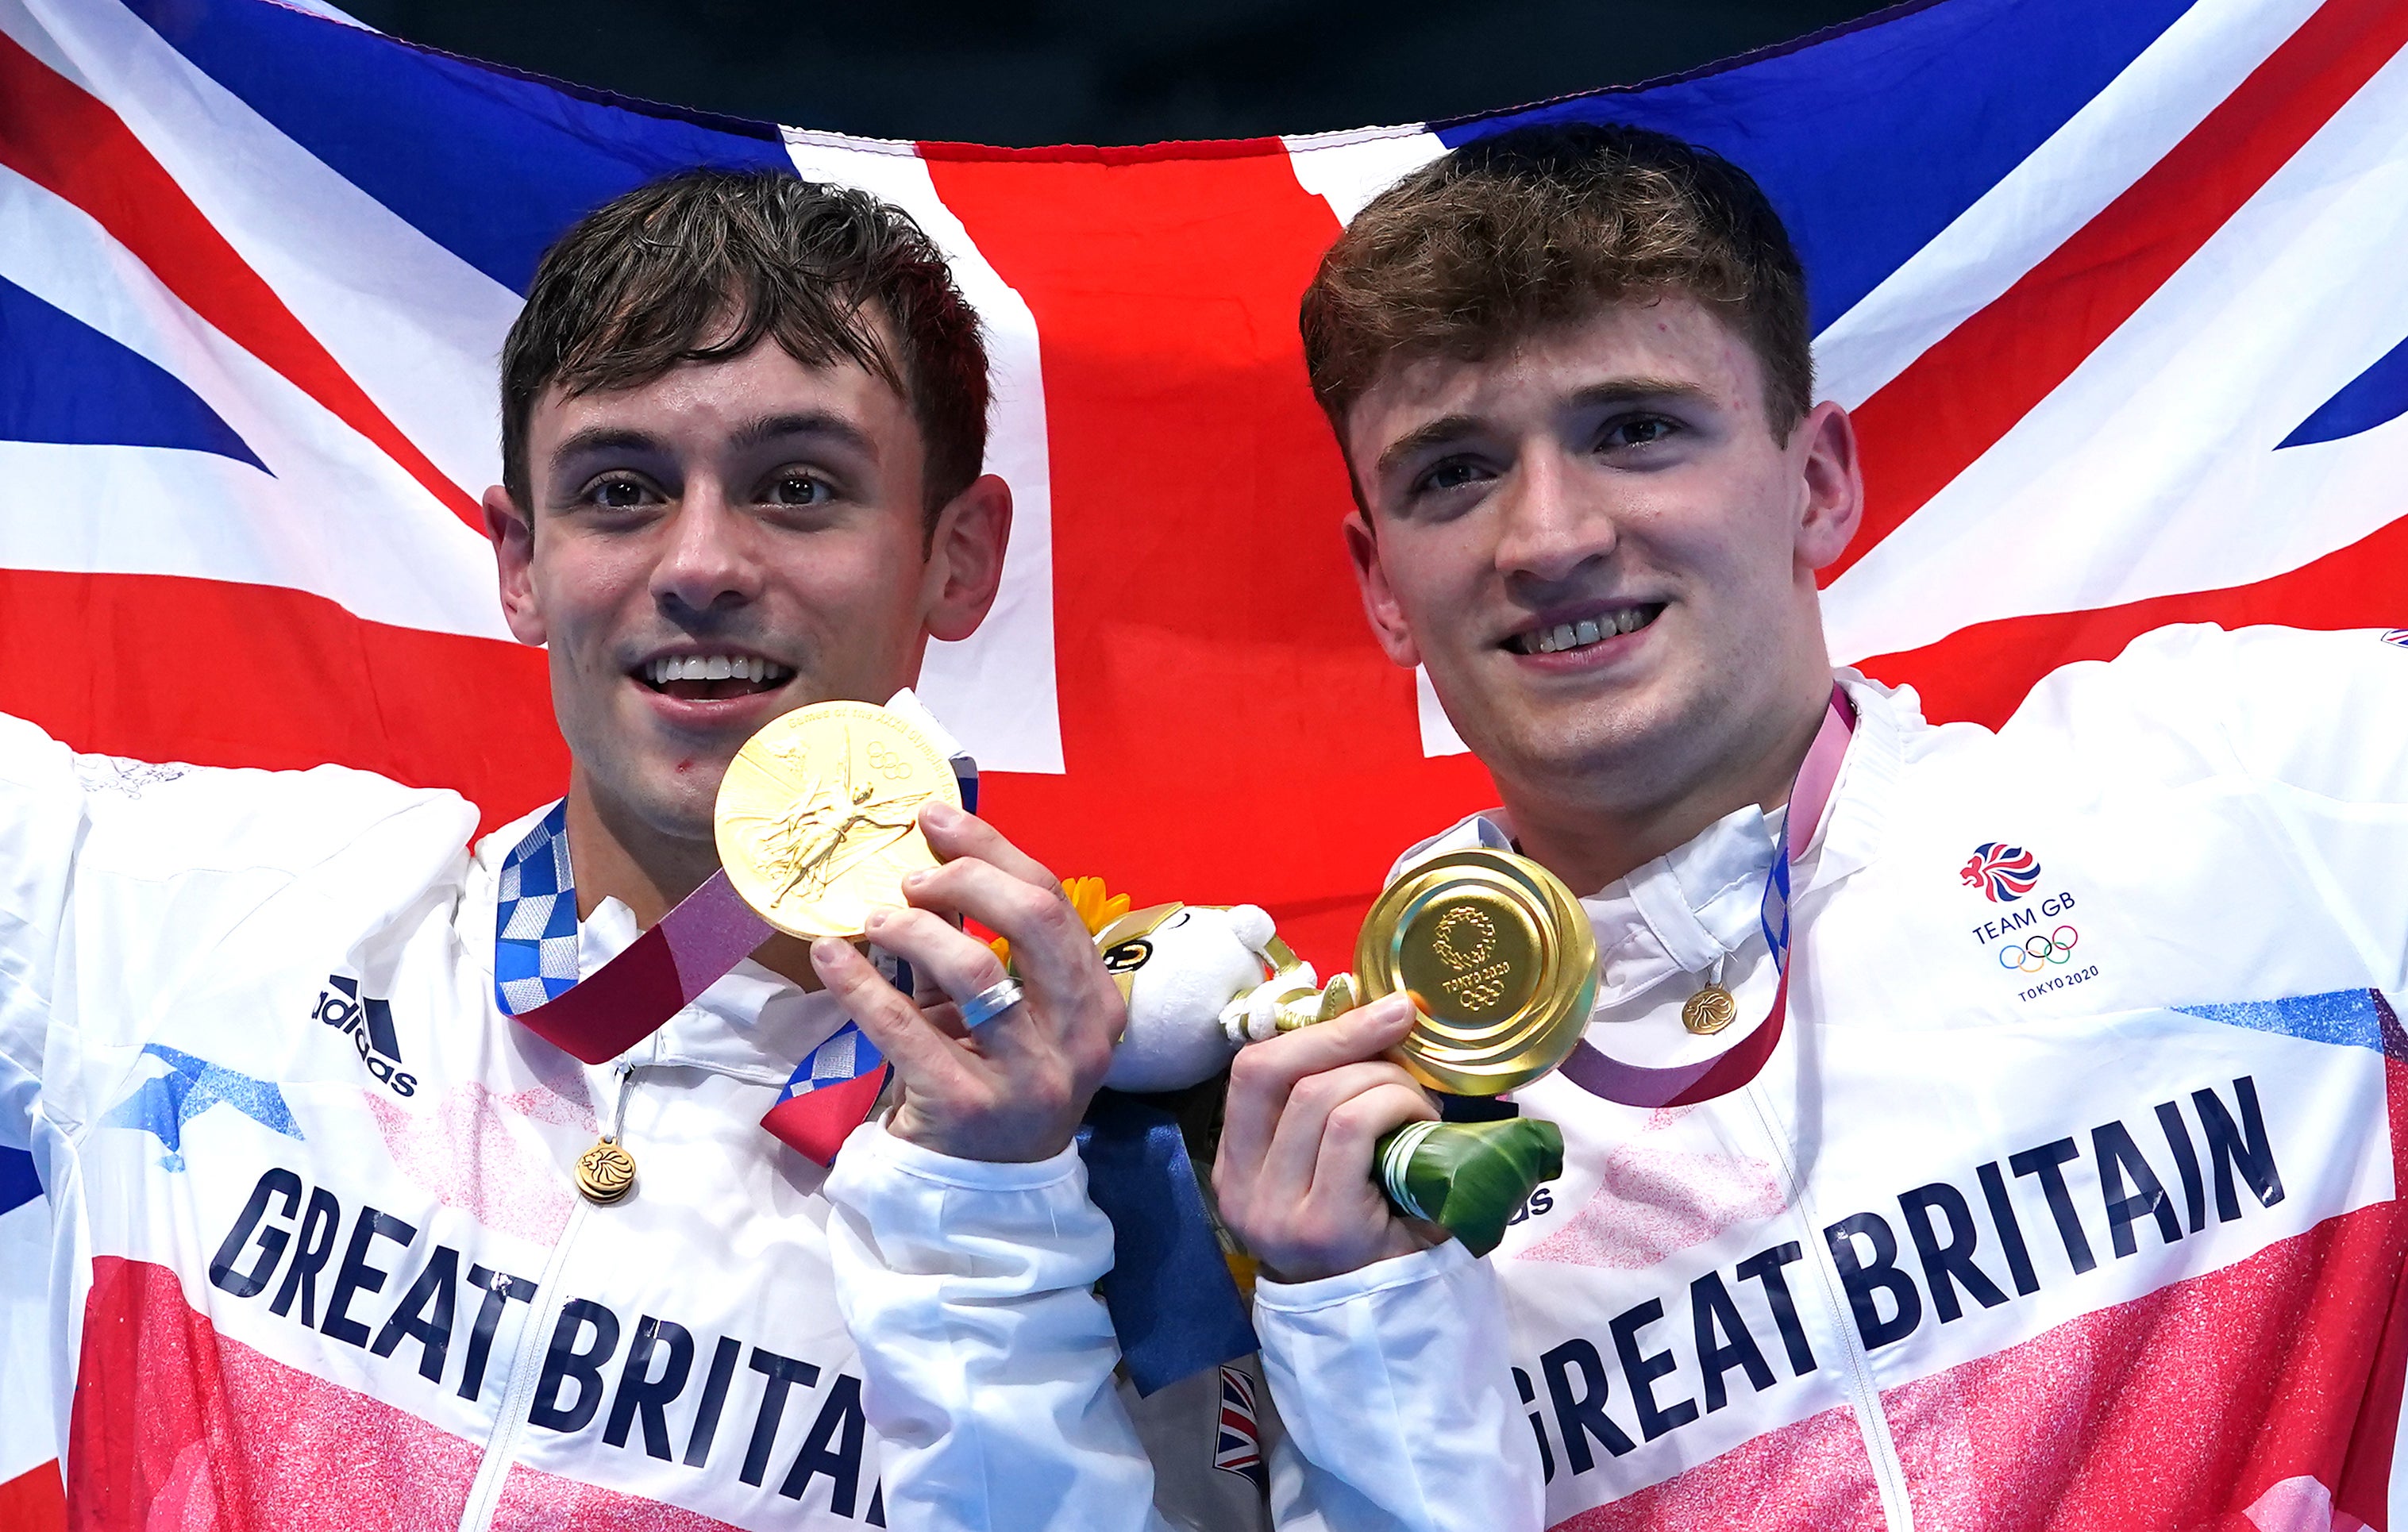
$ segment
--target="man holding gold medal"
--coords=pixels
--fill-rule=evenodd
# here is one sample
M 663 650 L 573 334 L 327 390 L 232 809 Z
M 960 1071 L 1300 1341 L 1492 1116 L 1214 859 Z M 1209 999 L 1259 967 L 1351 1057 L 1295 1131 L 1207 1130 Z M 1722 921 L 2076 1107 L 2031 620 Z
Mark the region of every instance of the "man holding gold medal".
M 1814 578 L 1849 545 L 1863 508 L 1855 435 L 1840 406 L 1814 402 L 1801 271 L 1776 214 L 1752 179 L 1712 154 L 1641 129 L 1556 125 L 1478 140 L 1404 178 L 1347 226 L 1303 301 L 1305 351 L 1357 491 L 1344 531 L 1371 626 L 1396 663 L 1420 666 L 1505 800 L 1408 852 L 1399 888 L 1462 861 L 1534 866 L 1581 896 L 1573 912 L 1528 902 L 1523 964 L 1594 943 L 1594 981 L 1568 1043 L 1520 1079 L 1514 1108 L 1562 1131 L 1563 1173 L 1519 1210 L 1497 1253 L 1528 1463 L 1553 1525 L 1588 1528 L 1953 1526 L 2350 1528 L 2401 1524 L 2392 1468 L 2408 1351 L 2408 1098 L 2399 1084 L 2408 1053 L 2408 634 L 2171 628 L 2047 678 L 2000 731 L 1925 723 L 1914 697 L 1828 664 Z M 1215 1182 L 1226 1221 L 1297 1296 L 1413 1272 L 1444 1253 L 1368 1182 L 1376 1143 L 1423 1114 L 1434 1026 L 1448 975 L 1487 971 L 1433 926 L 1433 983 L 1248 1048 L 1237 1060 Z M 1417 1343 L 1409 1304 L 1388 1333 L 1329 1332 L 1307 1367 L 1360 1373 Z M 1267 1358 L 1275 1393 L 1311 1386 L 1292 1353 Z
M 79 1526 L 1261 1526 L 1270 1515 L 1255 1480 L 1212 1468 L 1222 1370 L 1141 1401 L 1114 1388 L 1120 1345 L 1093 1288 L 1116 1258 L 1071 1141 L 1123 1025 L 1123 999 L 1054 878 L 966 809 L 975 770 L 907 692 L 928 639 L 968 636 L 995 597 L 1011 513 L 1008 488 L 982 471 L 988 379 L 977 322 L 930 241 L 900 213 L 865 195 L 774 176 L 696 172 L 637 190 L 588 216 L 546 256 L 503 359 L 504 482 L 484 498 L 511 631 L 542 646 L 573 769 L 566 798 L 463 850 L 477 813 L 460 799 L 331 767 L 295 774 L 187 768 L 76 755 L 26 724 L 0 721 L 0 1139 L 33 1150 L 54 1211 L 57 1374 L 69 1507 Z M 1405 1517 L 1315 1501 L 1316 1487 L 1377 1474 L 1336 1459 L 1300 1469 L 1272 1430 L 1272 1500 L 1291 1525 L 1440 1525 L 1485 1494 L 1479 1462 Z M 1435 1343 L 1404 1380 L 1436 1398 L 1484 1361 Z M 1010 938 L 1014 972 L 956 925 L 967 915 Z M 845 1137 L 887 1092 L 891 1114 Z

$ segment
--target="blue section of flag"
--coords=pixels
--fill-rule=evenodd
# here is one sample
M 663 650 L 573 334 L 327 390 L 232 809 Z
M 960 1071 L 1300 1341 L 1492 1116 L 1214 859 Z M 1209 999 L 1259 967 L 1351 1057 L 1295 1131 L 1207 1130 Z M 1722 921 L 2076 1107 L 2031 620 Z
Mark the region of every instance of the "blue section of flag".
M 2190 7 L 2187 0 L 1946 0 L 1917 10 L 1885 12 L 1851 26 L 1661 84 L 1584 93 L 1516 113 L 1433 126 L 1450 147 L 1512 126 L 1555 120 L 1624 122 L 1710 146 L 1754 175 L 1783 217 L 1805 264 L 1813 327 L 1819 334 L 1992 188 L 2117 76 Z
M 267 471 L 240 436 L 183 382 L 152 362 L 15 284 L 0 279 L 0 440 L 78 445 L 109 445 L 174 448 L 214 453 Z
M 2277 1000 L 2178 1008 L 2181 1012 L 2214 1022 L 2331 1044 L 2360 1047 L 2378 1052 L 2384 1052 L 2381 1019 L 2370 990 L 2352 990 Z
M 23 1151 L 0 1148 L 0 1213 L 5 1213 L 43 1196 L 43 1191 L 31 1155 Z
M 794 171 L 776 128 L 645 104 L 473 64 L 287 7 L 241 0 L 126 0 L 130 7 L 190 61 L 282 132 L 407 222 L 494 280 L 523 294 L 541 251 L 580 216 L 620 193 L 669 172 L 702 165 Z
M 2408 412 L 2408 338 L 2402 341 L 2323 404 L 2280 443 L 2277 450 L 2347 437 L 2369 431 Z

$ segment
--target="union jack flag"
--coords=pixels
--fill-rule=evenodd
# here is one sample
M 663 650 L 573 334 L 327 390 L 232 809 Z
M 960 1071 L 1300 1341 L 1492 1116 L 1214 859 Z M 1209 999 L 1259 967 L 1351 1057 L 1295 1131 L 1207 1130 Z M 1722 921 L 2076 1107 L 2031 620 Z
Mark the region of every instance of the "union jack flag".
M 1214 1468 L 1250 1479 L 1259 1490 L 1268 1491 L 1268 1480 L 1261 1452 L 1253 1377 L 1225 1363 L 1219 1369 L 1221 1395 L 1214 1454 Z
M 1140 898 L 1265 904 L 1306 956 L 1341 962 L 1380 874 L 1401 845 L 1493 797 L 1424 681 L 1387 666 L 1358 618 L 1334 525 L 1349 506 L 1343 466 L 1304 384 L 1296 299 L 1339 225 L 1389 179 L 1463 141 L 1536 118 L 1617 118 L 1706 142 L 1753 171 L 1792 227 L 1806 263 L 1822 392 L 1857 412 L 1870 502 L 1865 528 L 1823 593 L 1834 658 L 1917 689 L 1930 717 L 2000 722 L 2040 676 L 2172 621 L 2387 627 L 2408 618 L 2408 0 L 1936 0 L 1691 76 L 1476 119 L 1247 142 L 1026 150 L 858 140 L 633 103 L 413 48 L 310 6 L 261 0 L 0 0 L 0 461 L 22 509 L 0 521 L 0 705 L 88 752 L 263 767 L 339 763 L 465 792 L 495 825 L 559 795 L 566 776 L 538 655 L 508 641 L 476 499 L 498 476 L 494 359 L 539 251 L 583 210 L 681 165 L 772 166 L 861 185 L 908 208 L 946 249 L 993 334 L 998 394 L 989 466 L 1011 481 L 1019 512 L 1002 599 L 973 639 L 933 647 L 921 695 L 984 766 L 990 816 L 1060 871 L 1104 871 Z M 48 1458 L 37 1328 L 0 1348 L 0 1484 Z M 1 1233 L 41 1216 L 14 1159 L 0 1167 Z

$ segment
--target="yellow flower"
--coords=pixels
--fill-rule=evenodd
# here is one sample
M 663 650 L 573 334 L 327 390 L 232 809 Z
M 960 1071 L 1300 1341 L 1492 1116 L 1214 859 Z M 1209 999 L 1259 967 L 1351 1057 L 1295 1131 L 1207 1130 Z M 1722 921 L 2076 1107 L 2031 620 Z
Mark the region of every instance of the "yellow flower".
M 1129 910 L 1133 902 L 1128 895 L 1108 895 L 1105 881 L 1097 877 L 1075 877 L 1062 881 L 1063 892 L 1091 935 L 1099 934 L 1107 925 Z M 1006 964 L 1010 964 L 1010 945 L 1007 938 L 997 937 L 991 939 L 990 946 Z

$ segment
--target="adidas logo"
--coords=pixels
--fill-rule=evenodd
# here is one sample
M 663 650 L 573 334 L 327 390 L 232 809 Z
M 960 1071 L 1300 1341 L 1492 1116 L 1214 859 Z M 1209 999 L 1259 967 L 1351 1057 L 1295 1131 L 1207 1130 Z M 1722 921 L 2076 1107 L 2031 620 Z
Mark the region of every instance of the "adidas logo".
M 311 1017 L 348 1035 L 371 1075 L 402 1097 L 414 1095 L 416 1078 L 400 1069 L 401 1052 L 388 999 L 360 996 L 358 980 L 330 974 L 327 989 L 322 990 Z

